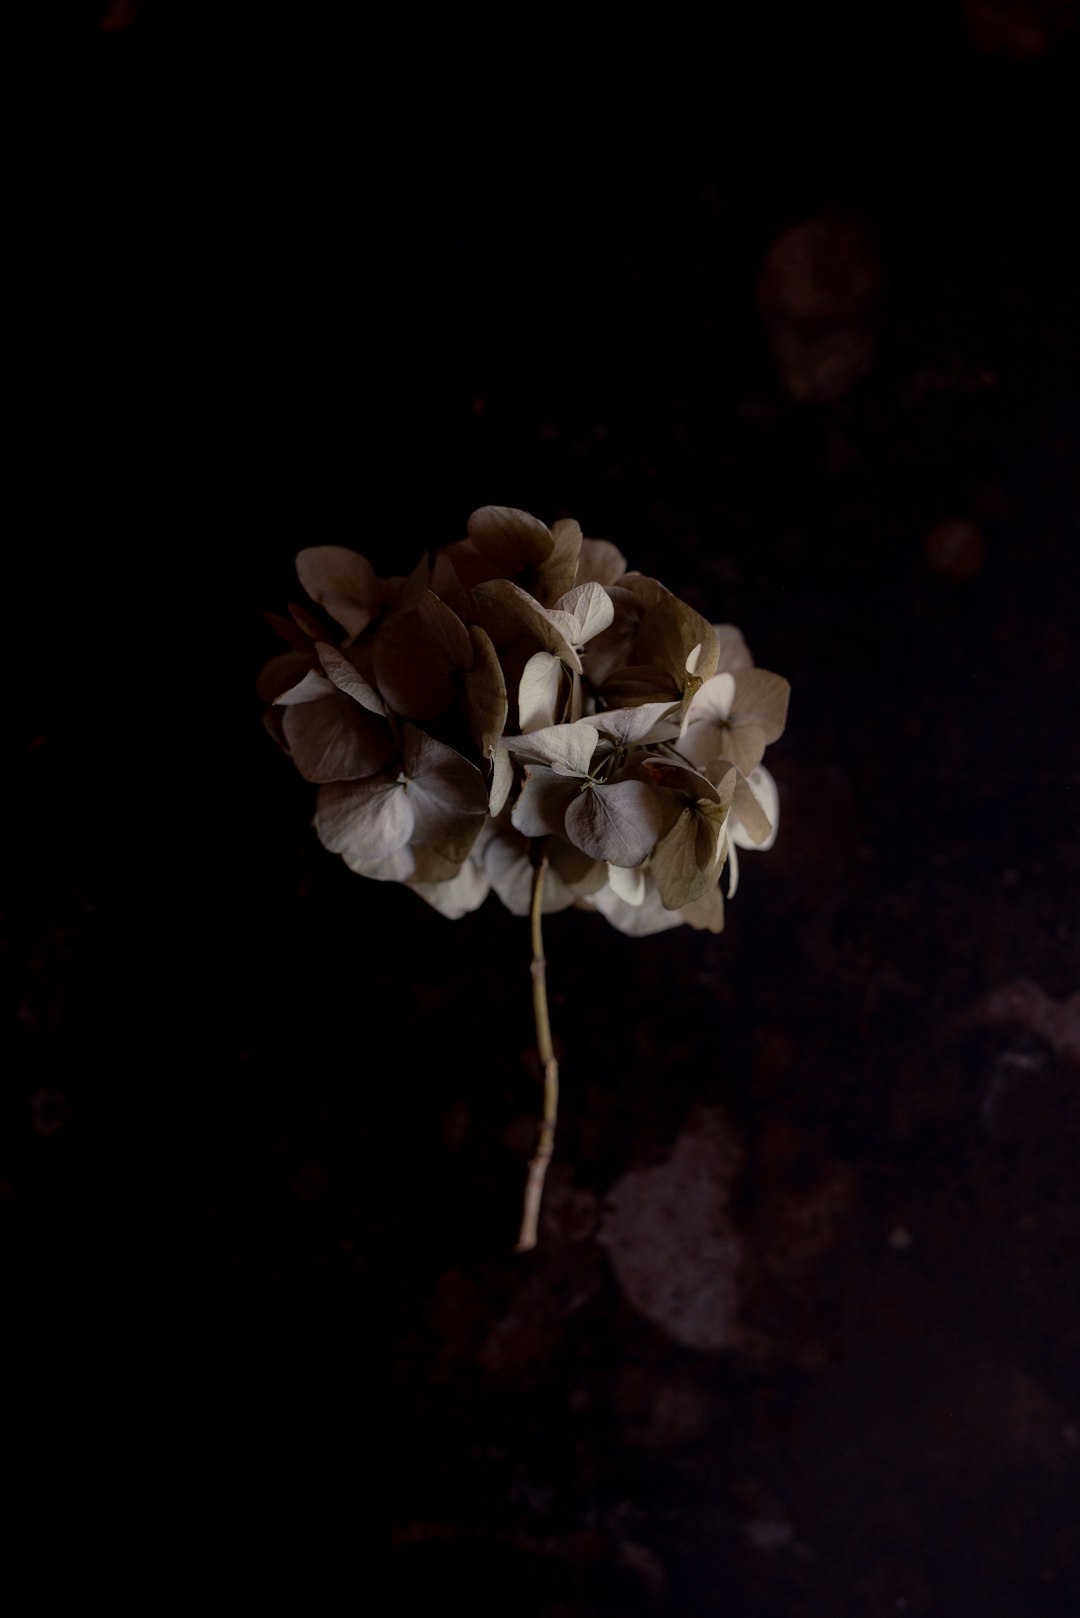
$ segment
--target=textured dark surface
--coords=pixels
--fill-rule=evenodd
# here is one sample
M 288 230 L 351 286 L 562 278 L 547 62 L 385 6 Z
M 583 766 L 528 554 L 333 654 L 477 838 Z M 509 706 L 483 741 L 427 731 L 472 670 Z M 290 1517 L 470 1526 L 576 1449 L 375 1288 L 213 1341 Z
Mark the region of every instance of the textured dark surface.
M 48 154 L 26 184 L 16 482 L 2 924 L 4 1003 L 0 1163 L 10 1400 L 31 1436 L 8 1460 L 43 1579 L 107 1580 L 119 1599 L 184 1585 L 344 1592 L 361 1605 L 389 1562 L 397 1612 L 446 1603 L 517 1618 L 1072 1617 L 1080 1608 L 1080 990 L 1076 727 L 1078 222 L 1068 115 L 1078 70 L 1075 7 L 976 3 L 861 21 L 836 8 L 813 30 L 769 11 L 718 63 L 695 41 L 635 42 L 633 70 L 604 78 L 574 52 L 558 77 L 449 73 L 393 69 L 394 117 L 367 104 L 387 63 L 316 37 L 244 40 L 147 0 L 135 25 L 98 39 L 84 7 L 80 91 L 41 120 Z M 776 849 L 746 859 L 725 932 L 627 940 L 579 912 L 547 923 L 552 1016 L 564 1068 L 563 1118 L 538 1252 L 512 1255 L 536 1098 L 525 927 L 495 905 L 452 925 L 402 891 L 353 878 L 310 831 L 312 793 L 264 735 L 252 687 L 300 545 L 334 539 L 399 572 L 489 501 L 574 517 L 711 617 L 739 623 L 760 663 L 792 681 L 790 728 L 769 754 L 783 808 Z

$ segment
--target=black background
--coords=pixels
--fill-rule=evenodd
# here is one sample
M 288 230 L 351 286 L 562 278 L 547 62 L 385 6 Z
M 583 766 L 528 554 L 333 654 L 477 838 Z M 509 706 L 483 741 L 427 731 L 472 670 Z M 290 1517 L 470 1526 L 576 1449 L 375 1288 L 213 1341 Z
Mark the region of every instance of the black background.
M 117 1601 L 184 1588 L 337 1595 L 410 1612 L 451 1591 L 472 1611 L 550 1618 L 808 1614 L 1071 1615 L 1080 1609 L 1080 1379 L 1076 681 L 1077 389 L 1076 7 L 1035 1 L 734 16 L 718 40 L 674 18 L 586 40 L 581 19 L 347 27 L 329 13 L 225 15 L 148 1 L 131 27 L 102 33 L 96 6 L 56 10 L 13 187 L 7 649 L 2 1189 L 9 1408 L 27 1438 L 9 1462 L 41 1581 L 105 1581 Z M 539 1251 L 512 1255 L 536 1098 L 525 928 L 495 903 L 452 925 L 400 890 L 358 880 L 316 844 L 310 790 L 264 735 L 253 686 L 302 545 L 346 542 L 398 573 L 491 501 L 576 518 L 712 618 L 741 624 L 758 661 L 793 683 L 788 732 L 769 754 L 783 803 L 777 848 L 745 863 L 726 932 L 628 940 L 576 911 L 548 922 L 549 984 L 564 1081 L 562 1126 Z M 620 1176 L 663 1163 L 704 1106 L 742 1158 L 726 1211 L 742 1244 L 736 1331 L 726 1346 L 688 1348 L 632 1305 L 594 1229 Z M 840 234 L 839 288 L 822 327 L 851 325 L 867 363 L 825 394 L 786 370 L 766 268 L 777 240 L 814 219 Z

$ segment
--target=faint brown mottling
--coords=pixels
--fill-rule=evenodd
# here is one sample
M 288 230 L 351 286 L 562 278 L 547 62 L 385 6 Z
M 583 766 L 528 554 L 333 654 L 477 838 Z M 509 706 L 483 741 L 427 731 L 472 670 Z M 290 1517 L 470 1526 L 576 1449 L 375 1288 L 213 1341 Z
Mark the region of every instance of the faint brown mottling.
M 960 581 L 971 579 L 982 570 L 985 559 L 985 544 L 980 526 L 972 521 L 954 518 L 941 521 L 928 531 L 924 540 L 924 550 L 928 564 L 932 571 L 942 576 Z
M 758 302 L 780 378 L 789 393 L 800 402 L 827 402 L 842 399 L 871 368 L 875 356 L 881 274 L 876 250 L 865 227 L 857 220 L 826 213 L 788 229 L 773 244 L 766 256 L 758 287 Z
M 964 0 L 963 15 L 968 38 L 975 49 L 982 54 L 1006 57 L 1018 63 L 1036 60 L 1044 56 L 1066 37 L 1076 23 L 1080 8 L 1076 0 Z

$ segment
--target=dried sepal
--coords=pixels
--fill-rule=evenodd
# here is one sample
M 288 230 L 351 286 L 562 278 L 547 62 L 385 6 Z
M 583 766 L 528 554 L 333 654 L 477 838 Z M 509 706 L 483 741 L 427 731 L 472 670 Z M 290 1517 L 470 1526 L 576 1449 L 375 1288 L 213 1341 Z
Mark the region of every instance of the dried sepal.
M 781 736 L 786 720 L 790 688 L 786 680 L 763 669 L 752 667 L 722 672 L 705 681 L 694 696 L 686 712 L 680 750 L 700 767 L 722 757 L 737 767 L 746 776 L 759 765 L 767 745 Z
M 565 675 L 564 666 L 560 659 L 545 651 L 533 653 L 526 663 L 518 687 L 518 719 L 520 730 L 526 733 L 553 726 L 558 722 L 564 699 Z
M 485 631 L 478 625 L 470 624 L 467 631 L 473 660 L 463 673 L 462 684 L 468 726 L 481 757 L 486 760 L 493 757 L 507 721 L 508 705 L 504 674 L 493 644 Z
M 478 619 L 499 650 L 524 642 L 538 650 L 544 650 L 561 659 L 569 668 L 580 672 L 582 667 L 579 655 L 559 625 L 544 607 L 517 584 L 507 579 L 494 579 L 474 587 L 472 594 Z
M 412 890 L 448 919 L 456 920 L 478 909 L 491 891 L 491 881 L 483 865 L 470 857 L 450 880 L 434 882 L 414 881 L 410 883 Z
M 655 845 L 661 823 L 661 811 L 654 792 L 646 783 L 636 780 L 624 780 L 609 785 L 589 783 L 577 793 L 567 808 L 564 823 L 565 835 L 570 842 L 594 859 L 619 866 L 635 867 L 645 860 Z
M 487 793 L 478 769 L 454 750 L 411 725 L 404 726 L 404 753 L 401 770 L 395 778 L 388 772 L 372 779 L 351 782 L 338 780 L 321 788 L 315 823 L 321 841 L 329 850 L 360 860 L 381 859 L 410 843 L 433 846 L 449 860 L 461 862 L 467 855 L 480 832 L 487 809 Z
M 426 591 L 416 606 L 392 613 L 382 624 L 374 637 L 374 666 L 378 688 L 391 708 L 405 719 L 427 722 L 438 718 L 452 705 L 462 685 L 462 677 L 473 661 L 473 646 L 467 630 L 455 613 L 430 591 Z
M 551 532 L 544 524 L 527 512 L 503 506 L 485 506 L 473 512 L 467 524 L 468 539 L 483 558 L 506 575 L 528 567 L 537 567 L 551 555 L 554 543 Z
M 260 673 L 256 682 L 256 693 L 263 702 L 274 703 L 301 683 L 311 666 L 310 652 L 288 651 L 278 654 L 269 660 Z
M 356 637 L 363 633 L 376 616 L 382 601 L 382 592 L 371 563 L 358 553 L 342 546 L 319 546 L 301 550 L 296 559 L 296 569 L 300 583 L 310 598 L 323 607 L 350 636 Z
M 602 540 L 584 539 L 581 545 L 575 583 L 595 582 L 605 586 L 614 585 L 627 571 L 626 559 L 614 544 Z
M 320 663 L 328 679 L 341 691 L 372 713 L 385 717 L 387 713 L 386 705 L 378 691 L 360 675 L 351 661 L 336 648 L 324 642 L 317 642 L 314 647 Z

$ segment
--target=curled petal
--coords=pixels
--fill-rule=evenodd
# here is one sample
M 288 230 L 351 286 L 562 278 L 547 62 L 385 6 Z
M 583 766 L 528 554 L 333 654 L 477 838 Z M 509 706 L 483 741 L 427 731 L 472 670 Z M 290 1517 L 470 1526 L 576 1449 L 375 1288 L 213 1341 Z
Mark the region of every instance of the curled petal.
M 775 780 L 765 766 L 759 766 L 748 777 L 738 782 L 732 803 L 731 822 L 731 840 L 735 844 L 746 849 L 767 850 L 773 846 L 777 835 L 779 816 L 779 796 Z
M 303 549 L 296 558 L 296 569 L 301 584 L 310 598 L 322 606 L 350 636 L 359 636 L 376 615 L 381 599 L 380 587 L 370 562 L 363 556 L 345 547 L 320 546 Z
M 498 649 L 521 643 L 533 645 L 559 658 L 572 670 L 581 672 L 581 660 L 572 642 L 558 625 L 553 615 L 532 596 L 509 579 L 493 579 L 476 585 L 473 590 L 473 598 L 479 619 Z
M 533 592 L 542 606 L 547 607 L 557 602 L 575 584 L 582 541 L 581 527 L 574 519 L 559 519 L 551 525 L 552 552 L 534 571 Z
M 473 654 L 472 663 L 465 671 L 462 680 L 467 718 L 471 734 L 483 758 L 487 759 L 493 756 L 507 720 L 508 706 L 505 678 L 494 647 L 486 632 L 477 625 L 470 625 L 467 631 Z
M 337 688 L 372 713 L 385 717 L 387 712 L 386 706 L 378 692 L 358 672 L 346 656 L 328 643 L 320 641 L 316 643 L 315 649 L 325 673 Z
M 526 664 L 520 680 L 518 695 L 518 718 L 521 731 L 527 733 L 551 727 L 557 722 L 563 678 L 563 666 L 560 660 L 545 650 L 532 655 Z
M 514 770 L 511 755 L 503 748 L 497 748 L 493 760 L 492 778 L 489 790 L 488 812 L 492 818 L 497 818 L 508 800 L 513 783 Z

